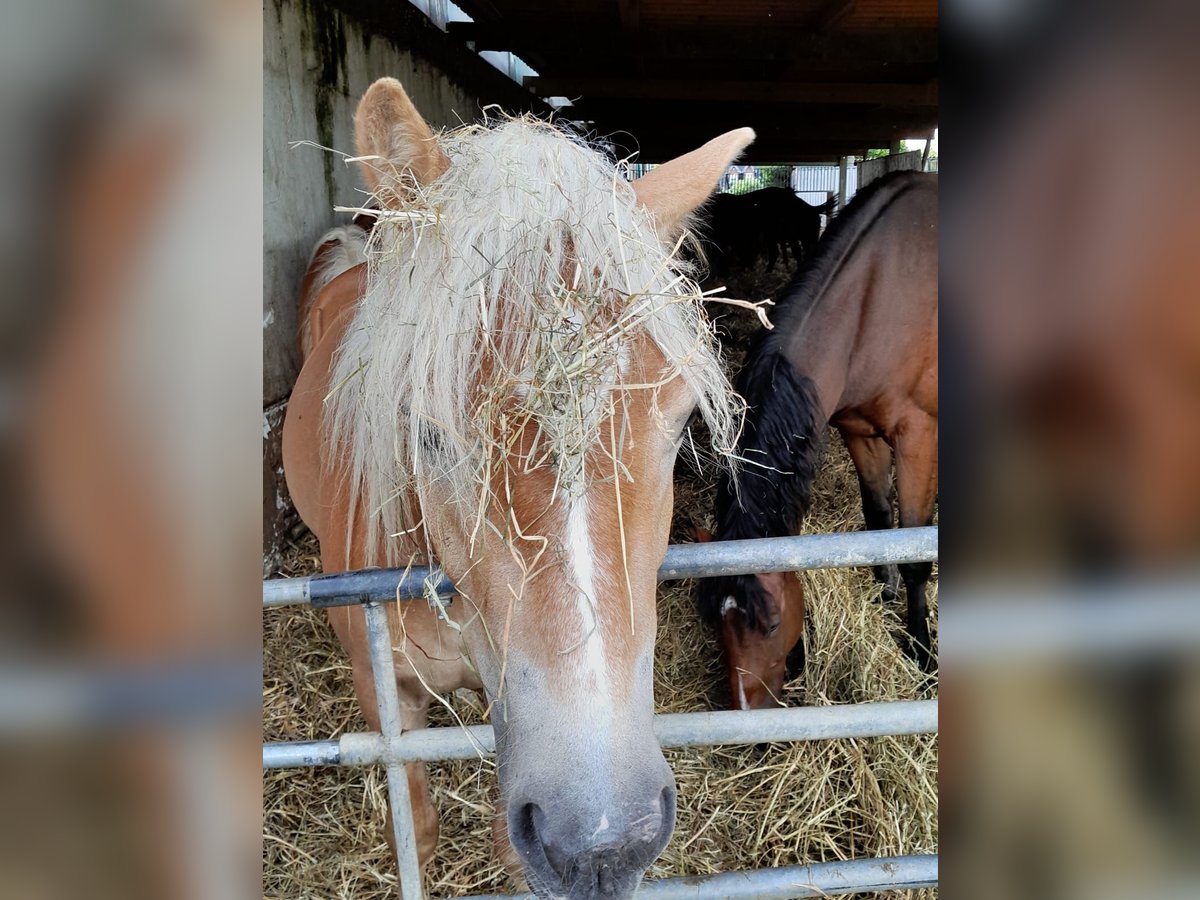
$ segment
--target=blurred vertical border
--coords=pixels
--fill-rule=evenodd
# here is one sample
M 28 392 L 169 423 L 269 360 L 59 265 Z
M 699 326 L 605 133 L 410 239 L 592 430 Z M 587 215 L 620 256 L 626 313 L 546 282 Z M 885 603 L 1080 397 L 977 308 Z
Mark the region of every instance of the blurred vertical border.
M 0 35 L 0 94 L 5 124 L 0 171 L 4 274 L 0 407 L 2 454 L 0 660 L 0 897 L 251 897 L 260 893 L 258 712 L 261 704 L 260 507 L 262 10 L 258 4 L 188 0 L 19 0 L 7 7 Z
M 945 398 L 940 507 L 943 526 L 940 611 L 943 875 L 948 893 L 976 897 L 1180 897 L 1200 894 L 1200 435 L 1200 54 L 1200 8 L 1194 3 L 952 2 L 943 3 L 943 147 L 958 160 L 943 186 L 942 308 Z

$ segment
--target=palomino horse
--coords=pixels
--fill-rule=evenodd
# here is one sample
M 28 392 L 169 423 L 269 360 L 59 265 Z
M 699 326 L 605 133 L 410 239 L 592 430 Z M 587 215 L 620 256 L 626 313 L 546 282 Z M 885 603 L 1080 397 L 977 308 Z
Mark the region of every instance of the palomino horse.
M 938 407 L 937 307 L 938 242 L 936 177 L 899 172 L 865 188 L 834 222 L 811 261 L 799 272 L 772 316 L 776 327 L 757 336 L 738 380 L 749 409 L 739 448 L 743 473 L 736 486 L 724 476 L 718 489 L 716 517 L 719 539 L 732 540 L 796 534 L 819 466 L 823 434 L 830 422 L 840 431 L 858 472 L 867 529 L 892 528 L 891 471 L 894 451 L 901 527 L 930 524 L 936 495 Z M 787 671 L 803 662 L 804 592 L 796 573 L 715 577 L 701 582 L 701 610 L 710 621 L 721 622 L 734 706 L 757 709 L 777 702 Z M 932 667 L 926 607 L 930 562 L 899 565 L 907 593 L 910 649 L 925 669 Z M 898 587 L 895 570 L 877 566 L 875 576 L 885 584 L 884 599 L 896 599 Z
M 319 338 L 327 329 L 326 310 L 318 301 L 330 283 L 339 275 L 367 261 L 365 254 L 370 229 L 359 225 L 357 216 L 355 223 L 330 229 L 320 239 L 311 255 L 302 283 L 297 312 L 298 330 L 297 340 L 301 359 L 307 359 Z
M 526 118 L 434 136 L 396 80 L 383 78 L 364 94 L 354 120 L 358 155 L 380 211 L 362 265 L 334 277 L 310 306 L 313 342 L 292 397 L 284 434 L 285 471 L 297 509 L 319 538 L 325 571 L 438 559 L 460 592 L 445 609 L 417 601 L 391 610 L 404 727 L 423 728 L 431 698 L 462 687 L 486 690 L 496 737 L 501 801 L 496 830 L 510 841 L 530 885 L 541 897 L 627 897 L 670 838 L 675 818 L 675 786 L 652 729 L 656 571 L 665 553 L 672 507 L 672 467 L 687 421 L 697 406 L 723 452 L 731 451 L 740 422 L 740 402 L 723 374 L 696 285 L 672 258 L 684 221 L 710 194 L 727 165 L 754 137 L 749 128 L 731 132 L 629 184 L 604 157 L 557 128 Z M 357 695 L 369 724 L 379 728 L 361 609 L 339 609 L 329 618 L 351 658 Z M 433 851 L 438 828 L 422 766 L 409 767 L 421 858 Z

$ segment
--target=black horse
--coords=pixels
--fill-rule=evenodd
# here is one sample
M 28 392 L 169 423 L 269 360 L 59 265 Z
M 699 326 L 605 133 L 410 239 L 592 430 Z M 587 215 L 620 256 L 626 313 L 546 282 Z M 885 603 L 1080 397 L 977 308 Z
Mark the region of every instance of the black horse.
M 831 215 L 836 206 L 836 198 L 815 207 L 796 196 L 789 188 L 773 187 L 738 195 L 718 194 L 710 205 L 709 227 L 706 244 L 713 270 L 726 275 L 732 267 L 750 266 L 760 257 L 766 257 L 768 271 L 772 271 L 781 255 L 785 263 L 790 249 L 793 265 L 814 250 L 820 235 L 822 214 Z

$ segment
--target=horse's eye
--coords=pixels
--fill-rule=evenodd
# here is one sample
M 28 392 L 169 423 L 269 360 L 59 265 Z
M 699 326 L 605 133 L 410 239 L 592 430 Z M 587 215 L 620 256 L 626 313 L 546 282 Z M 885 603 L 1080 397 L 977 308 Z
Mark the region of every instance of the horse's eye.
M 780 626 L 778 622 L 774 622 L 776 623 L 772 623 L 768 626 L 767 635 L 769 636 L 775 634 L 778 630 Z

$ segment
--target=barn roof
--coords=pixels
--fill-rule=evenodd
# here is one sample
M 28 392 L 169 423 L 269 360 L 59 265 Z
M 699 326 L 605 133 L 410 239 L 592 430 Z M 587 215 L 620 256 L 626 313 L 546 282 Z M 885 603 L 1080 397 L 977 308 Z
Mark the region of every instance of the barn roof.
M 642 162 L 660 161 L 686 151 L 722 131 L 749 124 L 759 134 L 744 160 L 751 162 L 794 162 L 856 154 L 904 138 L 925 137 L 938 124 L 938 1 L 934 0 L 566 0 L 549 4 L 535 0 L 456 0 L 475 21 L 449 23 L 448 35 L 472 42 L 476 51 L 503 50 L 515 52 L 539 73 L 524 84 L 540 97 L 566 96 L 574 102 L 562 114 L 589 122 L 594 130 L 640 152 Z

